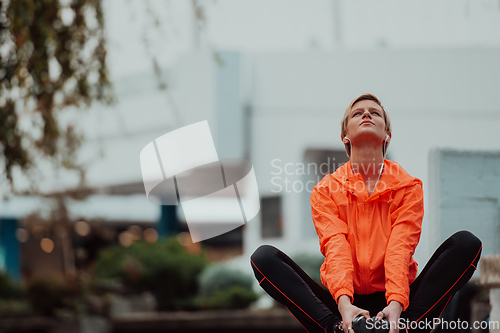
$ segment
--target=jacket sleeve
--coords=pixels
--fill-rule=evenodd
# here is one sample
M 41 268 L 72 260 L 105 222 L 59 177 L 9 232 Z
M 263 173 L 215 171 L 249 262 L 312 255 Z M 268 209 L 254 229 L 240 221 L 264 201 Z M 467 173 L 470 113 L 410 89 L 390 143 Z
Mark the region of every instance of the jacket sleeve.
M 319 239 L 320 249 L 325 258 L 321 273 L 321 278 L 322 282 L 329 290 L 336 302 L 341 295 L 348 295 L 353 302 L 354 287 L 353 286 L 353 266 L 352 257 L 349 244 L 347 240 L 348 228 L 347 222 L 340 219 L 337 205 L 331 197 L 328 184 L 319 184 L 313 189 L 310 201 L 311 203 L 312 217 Z
M 385 275 L 386 299 L 388 303 L 394 300 L 400 302 L 403 306 L 403 311 L 409 306 L 410 263 L 421 234 L 421 226 L 424 212 L 423 203 L 423 193 L 421 181 L 410 187 L 406 187 L 404 195 L 397 209 L 391 213 L 391 219 L 392 225 L 387 247 L 384 263 L 385 271 Z

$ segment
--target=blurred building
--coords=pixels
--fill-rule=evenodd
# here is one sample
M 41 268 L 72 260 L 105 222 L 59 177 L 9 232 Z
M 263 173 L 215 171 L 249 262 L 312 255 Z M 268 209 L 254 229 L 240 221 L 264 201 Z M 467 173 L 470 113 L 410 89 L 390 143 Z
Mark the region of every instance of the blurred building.
M 320 52 L 294 52 L 249 54 L 223 53 L 219 58 L 230 57 L 236 59 L 222 64 L 210 60 L 212 55 L 194 55 L 183 60 L 175 72 L 177 83 L 173 93 L 179 107 L 205 113 L 191 120 L 207 119 L 219 138 L 238 127 L 238 122 L 220 119 L 222 100 L 235 100 L 218 92 L 223 89 L 218 74 L 234 66 L 234 76 L 240 76 L 240 89 L 233 92 L 241 103 L 233 106 L 233 112 L 243 114 L 245 129 L 240 131 L 236 142 L 244 138 L 244 148 L 231 153 L 227 145 L 232 145 L 234 139 L 217 140 L 218 150 L 228 151 L 229 157 L 241 157 L 246 153 L 254 165 L 261 197 L 261 214 L 245 226 L 243 267 L 247 264 L 248 256 L 262 243 L 272 244 L 291 254 L 306 252 L 318 253 L 318 242 L 310 215 L 309 197 L 312 187 L 325 175 L 348 160 L 340 137 L 340 119 L 350 100 L 363 92 L 372 92 L 380 98 L 390 114 L 393 125 L 393 134 L 387 157 L 400 163 L 409 173 L 423 180 L 426 210 L 422 238 L 416 254 L 417 261 L 424 264 L 440 243 L 455 231 L 465 228 L 477 234 L 485 242 L 484 254 L 500 251 L 495 242 L 499 218 L 495 204 L 498 200 L 498 179 L 500 141 L 497 129 L 500 124 L 500 103 L 495 96 L 495 81 L 500 69 L 495 60 L 500 54 L 500 50 L 440 50 L 388 50 Z M 189 97 L 189 92 L 196 82 L 200 84 L 199 68 L 202 64 L 206 66 L 203 72 L 212 77 L 196 96 L 213 95 L 216 100 Z M 455 203 L 471 220 L 463 223 L 463 214 L 448 214 L 441 202 L 459 198 Z M 479 182 L 484 190 L 482 196 L 468 192 L 469 184 Z M 492 202 L 491 213 L 485 213 L 476 201 Z M 441 184 L 443 175 L 453 175 L 455 186 Z M 445 156 L 456 150 L 460 158 L 456 164 Z M 487 166 L 472 173 L 472 164 Z
M 274 29 L 275 20 L 263 18 L 268 25 L 229 34 L 221 28 L 237 24 L 217 19 L 200 37 L 192 27 L 191 14 L 178 15 L 194 35 L 182 38 L 188 42 L 177 48 L 178 57 L 160 65 L 160 70 L 152 70 L 143 44 L 138 41 L 139 31 L 122 36 L 121 29 L 132 29 L 128 12 L 115 10 L 121 1 L 107 1 L 105 7 L 110 33 L 110 59 L 117 104 L 110 107 L 95 105 L 89 111 L 69 110 L 63 120 L 75 122 L 84 129 L 86 140 L 78 158 L 87 166 L 87 182 L 92 194 L 82 201 L 67 200 L 68 218 L 73 225 L 78 221 L 95 222 L 115 231 L 89 246 L 84 246 L 86 235 L 76 237 L 74 257 L 92 258 L 92 253 L 78 251 L 120 240 L 119 235 L 134 225 L 142 230 L 155 227 L 160 236 L 173 235 L 187 230 L 180 207 L 154 205 L 147 200 L 141 178 L 139 155 L 144 146 L 165 133 L 198 121 L 208 120 L 220 158 L 247 158 L 253 163 L 261 197 L 261 214 L 243 227 L 206 242 L 215 261 L 234 259 L 232 263 L 250 273 L 249 256 L 261 244 L 273 244 L 289 254 L 308 253 L 319 255 L 318 242 L 310 215 L 309 198 L 312 187 L 326 174 L 348 160 L 340 136 L 340 119 L 348 103 L 361 93 L 370 92 L 379 97 L 391 116 L 393 131 L 387 158 L 398 162 L 412 175 L 424 182 L 425 215 L 422 238 L 415 257 L 422 267 L 438 245 L 455 230 L 466 228 L 477 234 L 485 242 L 484 254 L 498 253 L 499 196 L 500 102 L 496 96 L 498 88 L 500 46 L 493 41 L 500 31 L 499 23 L 490 23 L 491 35 L 483 36 L 483 23 L 474 25 L 473 33 L 452 35 L 448 28 L 440 26 L 443 18 L 429 20 L 428 24 L 398 33 L 395 27 L 404 24 L 404 14 L 393 21 L 384 20 L 384 13 L 395 14 L 389 1 L 369 15 L 358 10 L 369 4 L 351 4 L 345 1 L 320 1 L 311 6 L 314 16 L 296 3 L 290 7 L 296 17 L 304 11 L 304 23 L 311 22 L 310 34 L 289 32 L 280 50 L 270 45 L 280 41 L 279 34 L 265 33 Z M 55 204 L 51 198 L 13 197 L 0 203 L 0 267 L 18 278 L 21 268 L 18 229 L 27 215 L 36 212 L 46 214 Z M 452 9 L 448 23 L 463 17 L 462 28 L 485 17 L 492 21 L 499 11 L 479 10 L 477 4 L 458 6 L 464 13 Z M 64 259 L 56 244 L 52 254 L 39 251 L 40 239 L 56 237 L 49 232 L 46 236 L 32 237 L 21 244 L 38 251 L 34 265 L 56 257 L 52 266 L 64 271 Z M 76 178 L 47 171 L 48 176 L 39 184 L 47 193 L 61 191 L 77 183 Z M 231 18 L 244 17 L 244 11 L 231 8 L 230 2 L 220 1 L 220 11 L 207 12 L 208 17 Z M 424 5 L 408 4 L 402 12 L 413 13 L 422 20 L 432 16 Z M 245 33 L 255 32 L 247 49 L 237 43 Z M 210 32 L 214 40 L 227 40 L 211 48 L 202 42 Z M 298 32 L 308 31 L 306 23 L 296 27 Z M 205 213 L 217 217 L 217 208 Z M 438 12 L 445 13 L 451 8 L 439 7 Z M 474 186 L 474 194 L 466 192 Z M 141 14 L 134 13 L 141 23 Z M 352 22 L 362 20 L 357 27 Z

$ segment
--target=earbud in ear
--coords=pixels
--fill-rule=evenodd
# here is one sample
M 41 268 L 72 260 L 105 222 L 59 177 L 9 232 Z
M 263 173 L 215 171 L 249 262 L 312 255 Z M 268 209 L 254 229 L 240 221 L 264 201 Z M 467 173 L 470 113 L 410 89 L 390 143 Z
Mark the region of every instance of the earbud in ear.
M 346 135 L 343 140 L 344 143 L 346 144 L 350 142 L 350 140 Z
M 388 134 L 386 134 L 385 142 L 389 142 L 390 140 L 390 138 Z

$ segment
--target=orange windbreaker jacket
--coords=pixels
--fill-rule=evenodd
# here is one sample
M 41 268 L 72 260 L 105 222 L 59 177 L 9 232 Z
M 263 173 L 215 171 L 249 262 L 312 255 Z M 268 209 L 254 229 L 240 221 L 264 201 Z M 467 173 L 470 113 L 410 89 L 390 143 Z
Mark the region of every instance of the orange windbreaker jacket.
M 342 295 L 348 295 L 353 301 L 353 294 L 368 294 L 385 290 L 387 303 L 393 300 L 400 302 L 405 311 L 409 304 L 409 286 L 415 279 L 417 272 L 417 264 L 412 257 L 420 238 L 423 215 L 423 192 L 421 180 L 410 176 L 398 163 L 384 159 L 384 169 L 374 193 L 369 198 L 361 174 L 353 174 L 350 161 L 337 169 L 333 174 L 326 175 L 312 190 L 311 201 L 312 217 L 319 237 L 320 249 L 325 258 L 321 271 L 321 280 L 336 300 Z

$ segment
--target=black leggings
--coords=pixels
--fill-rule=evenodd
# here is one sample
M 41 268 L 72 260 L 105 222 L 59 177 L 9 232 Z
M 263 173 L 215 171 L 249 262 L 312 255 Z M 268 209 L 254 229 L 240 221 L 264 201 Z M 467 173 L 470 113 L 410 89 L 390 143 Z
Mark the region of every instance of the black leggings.
M 303 326 L 307 332 L 333 332 L 333 327 L 341 318 L 336 302 L 326 287 L 317 283 L 311 278 L 294 262 L 285 254 L 273 246 L 263 245 L 256 250 L 251 257 L 251 264 L 260 285 L 268 294 L 287 308 Z M 410 303 L 407 309 L 400 314 L 405 323 L 410 322 L 430 321 L 434 318 L 438 318 L 454 294 L 468 282 L 475 270 L 481 254 L 482 243 L 478 238 L 468 231 L 460 231 L 451 236 L 438 248 L 420 274 L 410 286 Z M 361 295 L 355 294 L 353 304 L 361 308 L 369 311 L 371 316 L 375 315 L 387 305 L 384 292 L 377 292 L 367 295 Z M 410 327 L 419 327 L 418 332 L 430 332 L 429 327 L 417 326 Z

